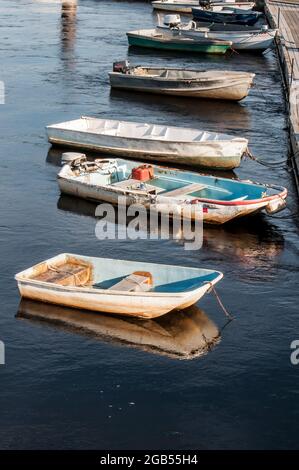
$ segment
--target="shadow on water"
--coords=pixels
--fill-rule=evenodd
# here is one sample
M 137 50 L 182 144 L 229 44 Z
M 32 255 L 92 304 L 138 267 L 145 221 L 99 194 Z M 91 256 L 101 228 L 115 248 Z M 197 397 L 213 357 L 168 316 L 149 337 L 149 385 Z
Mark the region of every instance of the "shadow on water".
M 174 311 L 155 320 L 144 320 L 96 313 L 79 310 L 22 299 L 18 309 L 17 318 L 28 319 L 33 322 L 45 322 L 58 328 L 85 335 L 90 335 L 100 340 L 117 344 L 126 344 L 140 349 L 150 353 L 155 353 L 177 359 L 192 359 L 206 353 L 216 344 L 220 341 L 220 332 L 214 322 L 200 309 L 195 305 L 182 311 Z
M 110 100 L 117 102 L 132 102 L 147 108 L 156 107 L 159 109 L 167 109 L 183 116 L 202 118 L 205 117 L 208 121 L 213 120 L 217 121 L 217 116 L 221 115 L 222 122 L 229 122 L 231 127 L 238 129 L 248 129 L 251 124 L 250 120 L 251 118 L 250 114 L 245 106 L 237 102 L 203 99 L 195 99 L 180 97 L 141 93 L 143 92 L 131 92 L 123 90 L 111 89 L 110 96 Z M 196 128 L 196 122 L 191 126 Z

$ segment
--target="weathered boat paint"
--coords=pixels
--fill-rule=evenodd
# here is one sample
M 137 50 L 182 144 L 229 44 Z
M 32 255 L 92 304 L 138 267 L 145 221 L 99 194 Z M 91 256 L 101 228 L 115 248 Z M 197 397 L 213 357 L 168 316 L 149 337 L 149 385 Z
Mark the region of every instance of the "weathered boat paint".
M 146 159 L 169 163 L 190 165 L 196 168 L 231 169 L 238 167 L 241 161 L 241 157 L 247 152 L 248 140 L 244 138 L 235 137 L 224 134 L 209 133 L 192 129 L 143 123 L 135 123 L 128 121 L 117 121 L 105 119 L 83 117 L 76 120 L 53 125 L 47 126 L 48 139 L 50 143 L 72 147 L 93 150 L 117 156 L 125 156 L 140 159 Z M 133 126 L 137 129 L 153 130 L 154 134 L 136 136 Z M 160 133 L 165 132 L 167 135 L 168 130 L 174 136 L 170 139 L 165 135 L 163 139 Z M 189 133 L 193 140 L 187 137 L 182 137 L 185 133 Z M 105 123 L 109 124 L 112 129 L 104 129 Z M 124 128 L 121 132 L 117 130 L 117 126 Z M 130 136 L 126 128 L 130 128 Z
M 120 167 L 129 176 L 137 162 L 130 162 L 123 160 L 111 160 L 111 169 L 108 175 L 102 175 L 98 169 L 99 180 L 103 177 L 105 181 L 96 183 L 93 173 L 97 177 L 96 170 L 88 174 L 84 171 L 81 176 L 78 170 L 73 170 L 71 164 L 65 165 L 57 175 L 60 192 L 96 202 L 104 201 L 118 206 L 121 196 L 127 205 L 138 203 L 161 214 L 169 215 L 170 209 L 176 206 L 176 213 L 180 216 L 188 215 L 193 221 L 198 219 L 210 224 L 223 224 L 237 218 L 247 216 L 265 210 L 270 213 L 276 212 L 284 208 L 288 190 L 282 187 L 244 181 L 232 180 L 193 173 L 185 171 L 154 166 L 155 177 L 165 181 L 185 182 L 186 186 L 191 183 L 201 183 L 205 186 L 197 196 L 188 195 L 188 190 L 184 196 L 174 197 L 165 196 L 162 191 L 155 196 L 146 193 L 146 184 L 143 192 L 112 184 L 112 167 L 116 173 Z M 219 198 L 208 196 L 213 193 L 214 188 L 218 191 Z M 200 210 L 204 206 L 204 211 Z
M 223 274 L 217 271 L 177 266 L 119 260 L 81 256 L 76 254 L 64 253 L 36 265 L 19 273 L 15 276 L 21 296 L 26 298 L 64 306 L 102 312 L 147 318 L 154 318 L 165 314 L 175 309 L 184 309 L 194 304 L 215 284 L 222 278 Z M 109 269 L 119 276 L 139 270 L 151 272 L 155 280 L 164 275 L 169 283 L 180 278 L 184 279 L 202 277 L 210 280 L 204 282 L 198 287 L 190 291 L 178 292 L 156 292 L 152 291 L 144 292 L 125 292 L 92 287 L 65 286 L 40 281 L 34 279 L 38 272 L 42 272 L 50 266 L 54 266 L 73 258 L 83 260 L 92 264 L 94 271 L 99 269 L 108 276 Z M 97 282 L 97 278 L 93 278 L 93 282 Z
M 179 96 L 201 98 L 232 100 L 239 101 L 246 97 L 252 84 L 255 74 L 243 72 L 207 71 L 179 69 L 152 67 L 130 67 L 130 73 L 112 72 L 109 73 L 111 87 L 136 91 Z M 189 78 L 177 78 L 165 76 L 165 73 L 171 73 L 172 71 L 186 73 L 190 74 Z

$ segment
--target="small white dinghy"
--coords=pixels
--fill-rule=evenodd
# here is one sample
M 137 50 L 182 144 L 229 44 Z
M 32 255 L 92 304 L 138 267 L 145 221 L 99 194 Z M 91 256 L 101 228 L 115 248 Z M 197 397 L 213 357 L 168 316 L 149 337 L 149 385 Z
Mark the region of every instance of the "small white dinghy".
M 206 223 L 215 224 L 222 224 L 243 216 L 247 216 L 264 210 L 268 213 L 277 212 L 285 207 L 285 200 L 287 196 L 287 190 L 282 187 L 271 185 L 266 185 L 244 181 L 233 180 L 162 167 L 137 163 L 120 159 L 87 161 L 85 156 L 81 154 L 72 154 L 73 161 L 64 165 L 58 175 L 58 184 L 62 193 L 98 202 L 104 201 L 116 205 L 121 203 L 126 205 L 140 204 L 153 211 L 166 216 L 170 214 L 194 220 L 202 220 Z
M 158 317 L 176 309 L 184 309 L 194 304 L 222 278 L 223 274 L 219 271 L 170 265 L 91 257 L 64 253 L 36 265 L 19 273 L 15 276 L 21 296 L 30 299 L 76 308 L 146 318 L 153 318 Z
M 111 87 L 121 89 L 151 93 L 162 94 L 186 97 L 216 99 L 240 101 L 246 97 L 252 85 L 255 74 L 245 72 L 213 70 L 200 70 L 192 69 L 131 66 L 127 61 L 113 63 L 113 72 L 109 73 Z
M 189 165 L 196 167 L 227 170 L 240 166 L 241 158 L 247 152 L 248 140 L 244 138 L 194 129 L 154 124 L 87 117 L 82 117 L 79 119 L 47 126 L 48 139 L 50 143 L 98 151 L 103 153 L 115 155 L 149 159 L 168 163 Z

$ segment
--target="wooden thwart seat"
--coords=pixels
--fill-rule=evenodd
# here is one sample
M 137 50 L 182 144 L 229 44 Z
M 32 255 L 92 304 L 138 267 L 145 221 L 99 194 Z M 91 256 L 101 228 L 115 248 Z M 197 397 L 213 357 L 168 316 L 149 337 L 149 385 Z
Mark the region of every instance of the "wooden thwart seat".
M 164 193 L 163 196 L 170 197 L 177 197 L 189 194 L 190 193 L 191 193 L 202 190 L 202 189 L 206 188 L 206 185 L 204 184 L 197 183 L 193 183 L 177 189 Z
M 146 181 L 143 182 L 139 180 L 135 179 L 127 179 L 113 184 L 114 187 L 131 190 L 138 192 L 146 193 L 150 191 L 154 191 L 158 193 L 164 190 L 163 189 L 156 186 L 150 184 Z M 145 184 L 144 185 L 144 189 L 135 186 L 140 186 L 141 183 Z
M 109 288 L 108 290 L 112 290 L 129 292 L 136 291 L 147 291 L 151 288 L 153 283 L 152 279 L 152 275 L 148 272 L 138 272 L 136 271 L 123 279 Z

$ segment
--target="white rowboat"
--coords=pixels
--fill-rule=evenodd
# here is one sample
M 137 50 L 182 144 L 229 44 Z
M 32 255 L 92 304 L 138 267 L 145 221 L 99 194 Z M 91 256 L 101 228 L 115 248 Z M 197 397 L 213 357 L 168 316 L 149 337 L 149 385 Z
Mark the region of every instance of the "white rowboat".
M 48 139 L 50 143 L 91 150 L 119 156 L 134 157 L 138 159 L 143 158 L 169 163 L 190 165 L 196 167 L 220 169 L 233 169 L 240 165 L 241 157 L 246 153 L 248 145 L 248 139 L 224 134 L 202 131 L 190 128 L 175 127 L 171 126 L 87 117 L 83 117 L 75 120 L 47 126 Z
M 218 282 L 224 275 L 220 272 L 206 269 L 121 260 L 83 256 L 63 253 L 36 265 L 19 273 L 15 276 L 21 296 L 30 299 L 70 307 L 143 318 L 153 318 L 158 317 L 176 309 L 184 309 L 194 304 Z M 121 279 L 125 279 L 136 271 L 150 273 L 153 281 L 152 288 L 148 291 L 136 291 L 116 290 L 111 288 Z

